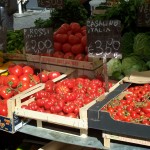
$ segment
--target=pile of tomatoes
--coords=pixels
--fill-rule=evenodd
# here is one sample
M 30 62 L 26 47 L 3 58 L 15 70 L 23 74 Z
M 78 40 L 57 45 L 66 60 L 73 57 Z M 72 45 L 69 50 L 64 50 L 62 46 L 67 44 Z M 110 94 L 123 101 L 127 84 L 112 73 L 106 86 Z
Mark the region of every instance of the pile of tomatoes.
M 44 71 L 38 74 L 36 74 L 33 68 L 33 67 L 25 65 L 26 64 L 15 65 L 17 64 L 12 64 L 12 65 L 8 67 L 8 75 L 6 76 L 4 75 L 0 76 L 0 115 L 5 116 L 7 116 L 7 100 L 11 98 L 19 93 L 24 91 L 33 86 L 41 82 L 45 82 L 45 73 Z M 47 80 L 51 80 L 55 77 L 59 76 L 60 74 L 61 73 L 57 72 L 56 73 L 52 71 L 52 72 L 47 73 Z
M 60 26 L 61 27 L 57 29 L 55 33 L 54 31 L 54 53 L 52 55 L 53 57 L 69 59 L 73 59 L 83 61 L 88 61 L 87 50 L 87 43 L 86 30 L 86 26 L 82 26 L 82 28 L 79 23 L 73 22 L 69 24 L 65 23 Z
M 125 95 L 122 99 L 117 99 L 117 97 L 112 100 L 105 106 L 102 109 L 110 113 L 111 117 L 115 120 L 128 122 L 137 123 L 141 124 L 150 125 L 150 84 L 145 84 L 143 85 L 137 85 L 129 87 L 126 91 L 129 92 L 129 93 Z
M 28 109 L 30 110 L 54 114 L 71 117 L 74 118 L 78 118 L 79 116 L 79 110 L 80 108 L 94 100 L 105 92 L 105 83 L 102 81 L 98 79 L 94 79 L 84 78 L 79 77 L 77 78 L 67 78 L 63 80 L 56 83 L 55 83 L 51 80 L 47 81 L 45 84 L 45 89 L 42 90 L 31 96 L 31 97 L 35 97 L 35 100 L 30 103 L 27 105 L 22 105 L 22 108 Z M 109 87 L 111 87 L 113 83 L 109 83 Z

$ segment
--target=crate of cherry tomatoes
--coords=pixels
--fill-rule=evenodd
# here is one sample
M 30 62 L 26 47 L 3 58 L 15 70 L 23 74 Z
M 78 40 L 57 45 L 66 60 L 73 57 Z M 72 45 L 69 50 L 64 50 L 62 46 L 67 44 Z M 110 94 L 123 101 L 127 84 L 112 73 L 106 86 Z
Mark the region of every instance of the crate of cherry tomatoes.
M 87 77 L 83 76 L 81 77 L 74 77 L 66 78 L 60 81 L 58 81 L 50 80 L 44 83 L 43 89 L 35 93 L 28 93 L 30 94 L 20 96 L 16 101 L 15 114 L 18 116 L 32 119 L 37 121 L 37 127 L 44 127 L 42 123 L 48 123 L 58 125 L 62 127 L 68 127 L 74 129 L 79 129 L 80 131 L 80 135 L 87 135 L 88 129 L 88 119 L 87 112 L 88 108 L 94 104 L 101 99 L 105 93 L 105 82 L 101 80 L 97 79 L 91 79 Z M 109 84 L 109 87 L 112 91 L 113 87 L 111 81 Z
M 150 85 L 150 71 L 146 71 L 144 72 L 137 72 L 129 76 L 124 78 L 120 81 L 117 83 L 117 87 L 114 91 L 110 92 L 105 96 L 104 100 L 96 104 L 89 108 L 88 113 L 88 119 L 89 119 L 88 123 L 90 128 L 93 128 L 105 131 L 107 131 L 114 134 L 120 134 L 125 136 L 134 137 L 141 139 L 150 139 Z
M 19 63 L 20 64 L 16 64 L 12 62 L 7 62 L 9 63 L 6 69 L 6 66 L 3 73 L 3 71 L 1 71 L 0 78 L 0 130 L 8 131 L 9 132 L 13 133 L 19 129 L 21 127 L 27 122 L 30 120 L 26 119 L 16 116 L 14 113 L 17 98 L 31 91 L 36 91 L 41 89 L 42 87 L 38 84 L 44 81 L 45 80 L 44 75 L 46 71 L 39 72 L 39 68 L 38 70 L 28 65 Z M 61 73 L 57 71 L 51 71 L 47 72 L 47 78 L 52 79 L 50 78 L 55 78 L 55 80 L 59 80 L 66 77 L 72 70 L 65 73 Z

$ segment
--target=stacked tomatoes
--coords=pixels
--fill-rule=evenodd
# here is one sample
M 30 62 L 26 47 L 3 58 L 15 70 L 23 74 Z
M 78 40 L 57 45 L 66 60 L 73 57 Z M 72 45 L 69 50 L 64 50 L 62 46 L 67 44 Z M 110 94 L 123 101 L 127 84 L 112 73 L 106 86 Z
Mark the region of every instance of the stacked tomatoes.
M 69 24 L 66 23 L 62 24 L 60 28 L 54 33 L 54 52 L 52 56 L 59 58 L 72 59 L 83 61 L 87 61 L 88 60 L 87 53 L 87 43 L 86 30 L 86 26 L 82 26 L 82 28 L 79 23 L 73 22 Z
M 47 72 L 47 80 L 45 78 L 45 73 L 44 71 L 38 74 L 35 74 L 33 67 L 22 64 L 18 65 L 14 64 L 8 67 L 8 74 L 9 75 L 5 76 L 6 75 L 0 76 L 0 111 L 0 115 L 5 116 L 7 116 L 7 100 L 19 93 L 24 91 L 33 86 L 41 82 L 45 82 L 48 80 L 52 79 L 60 75 L 60 73 L 58 72 Z
M 33 95 L 31 95 L 35 97 L 35 101 L 33 101 L 27 105 L 23 105 L 22 108 L 23 108 L 35 111 L 43 112 L 60 115 L 76 118 L 79 117 L 79 109 L 85 105 L 92 101 L 104 93 L 105 91 L 104 85 L 105 85 L 103 81 L 96 79 L 80 78 L 72 78 L 68 79 L 68 78 L 56 83 L 50 80 L 45 83 L 45 89 L 40 91 Z M 109 84 L 110 88 L 113 84 Z
M 143 84 L 145 85 L 140 85 L 132 86 L 127 89 L 128 94 L 125 95 L 122 99 L 118 99 L 116 98 L 110 101 L 103 109 L 104 110 L 110 113 L 111 117 L 116 120 L 128 122 L 137 123 L 141 124 L 150 125 L 150 84 Z

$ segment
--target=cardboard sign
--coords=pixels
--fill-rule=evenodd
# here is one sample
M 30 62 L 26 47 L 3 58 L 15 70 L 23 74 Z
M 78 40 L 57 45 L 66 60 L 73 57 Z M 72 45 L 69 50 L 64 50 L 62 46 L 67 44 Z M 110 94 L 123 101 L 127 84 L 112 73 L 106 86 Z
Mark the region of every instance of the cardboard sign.
M 38 5 L 39 7 L 52 8 L 62 8 L 64 4 L 64 0 L 36 0 L 38 1 Z
M 53 32 L 52 28 L 26 28 L 28 29 L 24 29 L 24 33 L 25 47 L 25 53 L 28 54 L 39 55 L 41 54 L 48 55 L 52 52 L 53 48 Z
M 7 36 L 7 29 L 3 27 L 0 27 L 0 51 L 6 52 L 6 48 Z
M 87 21 L 87 37 L 88 55 L 90 57 L 104 58 L 103 57 L 109 58 L 113 58 L 113 57 L 117 58 L 121 58 L 120 46 L 121 32 L 121 21 L 117 20 L 91 20 L 91 19 Z
M 146 3 L 148 4 L 145 3 L 144 5 L 140 6 L 138 10 L 138 14 L 137 25 L 139 27 L 150 27 L 150 3 Z

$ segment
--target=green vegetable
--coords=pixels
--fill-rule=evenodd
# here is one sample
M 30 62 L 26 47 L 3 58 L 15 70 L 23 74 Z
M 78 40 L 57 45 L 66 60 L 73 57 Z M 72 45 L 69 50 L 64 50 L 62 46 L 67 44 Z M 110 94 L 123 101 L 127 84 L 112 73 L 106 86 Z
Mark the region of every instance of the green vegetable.
M 121 73 L 123 72 L 117 71 L 116 71 L 112 73 L 112 79 L 116 80 L 120 80 L 125 76 Z
M 114 58 L 110 59 L 107 63 L 107 68 L 108 76 L 112 76 L 113 72 L 117 72 L 115 71 L 121 72 L 122 66 L 121 61 L 119 59 Z
M 146 71 L 148 69 L 145 62 L 139 57 L 137 56 L 131 56 L 123 58 L 122 63 L 122 71 L 124 74 L 125 75 L 129 75 L 133 73 L 133 72 L 140 71 Z
M 149 70 L 150 68 L 150 61 L 148 61 L 147 60 L 146 65 L 148 68 Z
M 135 54 L 140 55 L 138 56 L 143 57 L 143 59 L 148 60 L 150 60 L 150 32 L 145 32 L 147 33 L 138 33 L 135 38 L 134 41 L 133 49 Z
M 131 54 L 132 52 L 133 54 L 133 46 L 135 34 L 134 32 L 128 32 L 124 33 L 121 39 L 121 50 L 123 57 L 125 57 Z

